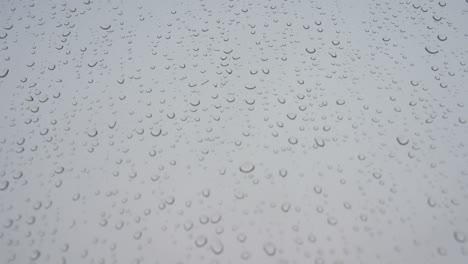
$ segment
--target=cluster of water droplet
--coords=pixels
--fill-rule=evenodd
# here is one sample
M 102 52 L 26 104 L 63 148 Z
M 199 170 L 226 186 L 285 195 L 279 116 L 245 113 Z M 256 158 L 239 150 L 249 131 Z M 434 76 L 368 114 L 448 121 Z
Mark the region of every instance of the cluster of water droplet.
M 466 24 L 468 1 L 423 0 L 401 1 L 377 0 L 355 1 L 296 0 L 98 1 L 13 0 L 0 2 L 0 163 L 0 263 L 427 263 L 468 263 L 468 112 L 465 106 L 468 95 L 468 28 Z

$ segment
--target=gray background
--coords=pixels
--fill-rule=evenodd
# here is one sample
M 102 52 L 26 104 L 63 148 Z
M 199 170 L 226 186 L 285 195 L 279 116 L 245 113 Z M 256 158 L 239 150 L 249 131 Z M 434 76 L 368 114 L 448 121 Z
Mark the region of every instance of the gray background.
M 468 110 L 468 4 L 465 0 L 441 1 L 416 0 L 408 1 L 279 1 L 213 1 L 4 1 L 0 1 L 0 77 L 0 146 L 0 263 L 342 263 L 468 263 Z

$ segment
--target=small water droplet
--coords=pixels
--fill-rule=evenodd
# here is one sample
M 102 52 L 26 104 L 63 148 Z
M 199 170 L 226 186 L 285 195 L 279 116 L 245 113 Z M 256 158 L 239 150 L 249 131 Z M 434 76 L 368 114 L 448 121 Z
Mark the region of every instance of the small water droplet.
M 0 180 L 0 191 L 5 191 L 9 186 L 9 181 L 5 180 Z
M 241 172 L 245 173 L 249 173 L 253 171 L 255 169 L 255 165 L 251 162 L 244 162 L 239 168 Z
M 205 246 L 206 245 L 208 241 L 206 237 L 202 235 L 199 235 L 195 240 L 195 245 L 200 248 Z
M 401 135 L 396 138 L 398 143 L 403 146 L 408 144 L 409 142 L 409 138 L 408 138 L 405 136 Z
M 267 242 L 263 245 L 263 249 L 265 253 L 269 256 L 274 256 L 276 253 L 276 248 L 275 244 L 274 244 L 271 242 Z
M 460 243 L 465 243 L 466 241 L 466 235 L 460 231 L 455 231 L 453 234 L 455 240 Z

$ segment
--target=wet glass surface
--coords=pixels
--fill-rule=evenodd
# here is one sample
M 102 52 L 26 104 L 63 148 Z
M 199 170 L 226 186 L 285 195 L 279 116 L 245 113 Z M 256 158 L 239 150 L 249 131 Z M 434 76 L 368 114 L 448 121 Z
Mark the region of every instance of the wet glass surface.
M 0 8 L 0 263 L 161 263 L 279 263 L 283 264 L 398 263 L 468 263 L 468 1 L 411 0 L 407 1 L 359 0 L 284 1 L 280 0 L 108 1 L 2 0 Z

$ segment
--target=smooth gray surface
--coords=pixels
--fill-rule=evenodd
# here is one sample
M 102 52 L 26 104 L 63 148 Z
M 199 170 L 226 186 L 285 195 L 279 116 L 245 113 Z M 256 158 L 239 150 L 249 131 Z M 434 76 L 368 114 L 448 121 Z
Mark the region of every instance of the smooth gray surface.
M 325 1 L 230 1 L 226 0 L 182 1 L 30 1 L 2 0 L 0 8 L 0 263 L 261 263 L 302 264 L 373 263 L 468 264 L 468 2 L 464 0 L 442 1 L 351 1 L 347 0 Z

